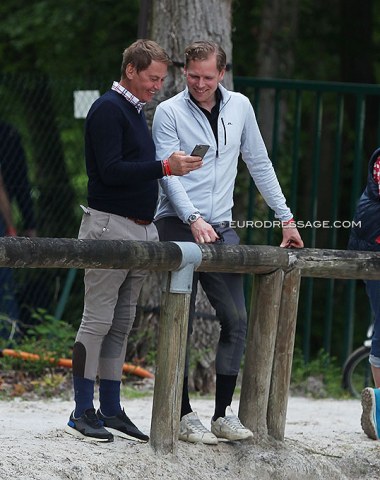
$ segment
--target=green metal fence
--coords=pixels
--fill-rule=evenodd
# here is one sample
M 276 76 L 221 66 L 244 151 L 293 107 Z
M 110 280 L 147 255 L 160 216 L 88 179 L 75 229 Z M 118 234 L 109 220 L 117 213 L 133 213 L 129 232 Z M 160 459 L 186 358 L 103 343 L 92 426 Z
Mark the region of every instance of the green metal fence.
M 380 86 L 372 85 L 286 80 L 243 78 L 234 78 L 235 89 L 247 95 L 252 101 L 260 127 L 265 121 L 263 134 L 272 160 L 295 218 L 307 226 L 300 231 L 307 247 L 345 249 L 348 241 L 349 227 L 357 201 L 365 184 L 369 157 L 373 150 L 379 146 L 380 136 L 379 106 Z M 330 280 L 303 279 L 298 320 L 298 346 L 302 348 L 306 360 L 317 350 L 321 348 L 343 360 L 356 344 L 365 338 L 365 331 L 370 320 L 370 313 L 362 282 Z M 251 228 L 246 235 L 247 243 L 266 242 L 270 244 L 276 243 L 272 230 L 267 230 L 266 234 Z M 256 218 L 261 212 L 261 204 L 255 189 L 251 184 L 247 210 L 249 218 Z
M 251 99 L 271 157 L 289 204 L 297 220 L 306 222 L 351 220 L 356 202 L 364 185 L 368 158 L 380 141 L 379 103 L 380 86 L 243 78 L 234 78 L 235 89 L 245 94 Z M 20 134 L 26 154 L 38 235 L 49 237 L 76 237 L 81 217 L 80 203 L 86 203 L 86 180 L 83 155 L 83 118 L 77 118 L 77 109 L 86 111 L 86 93 L 75 96 L 74 92 L 88 92 L 90 98 L 96 90 L 101 94 L 110 87 L 113 79 L 77 79 L 0 75 L 0 120 L 14 126 Z M 349 351 L 363 339 L 370 316 L 367 299 L 361 282 L 332 280 L 302 279 L 297 338 L 297 346 L 303 350 L 306 360 L 321 348 L 343 360 Z M 82 273 L 75 275 L 74 271 L 16 269 L 14 273 L 17 285 L 16 294 L 25 318 L 29 319 L 33 310 L 40 307 L 70 322 L 80 319 L 83 297 Z M 235 199 L 235 218 L 263 221 L 271 217 L 264 203 L 253 186 L 245 168 L 240 167 Z M 346 248 L 349 228 L 308 228 L 300 230 L 307 247 Z M 277 245 L 279 241 L 279 229 L 263 228 L 241 229 L 242 239 L 248 243 Z M 19 209 L 14 206 L 19 232 L 23 231 L 22 218 Z

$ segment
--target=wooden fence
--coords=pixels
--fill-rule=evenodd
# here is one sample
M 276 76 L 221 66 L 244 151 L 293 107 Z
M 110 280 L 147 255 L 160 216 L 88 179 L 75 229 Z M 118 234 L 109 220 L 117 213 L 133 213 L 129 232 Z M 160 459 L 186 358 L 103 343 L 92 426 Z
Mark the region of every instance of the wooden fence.
M 0 241 L 0 267 L 25 268 L 145 268 L 149 270 L 166 272 L 161 303 L 160 334 L 157 357 L 150 442 L 154 451 L 161 454 L 176 453 L 178 437 L 188 315 L 192 273 L 194 269 L 201 271 L 250 273 L 255 275 L 253 290 L 251 314 L 249 322 L 239 412 L 239 416 L 243 423 L 254 432 L 254 442 L 269 435 L 279 440 L 284 440 L 285 426 L 301 276 L 325 278 L 354 279 L 380 279 L 380 253 L 310 249 L 290 250 L 268 246 L 200 245 L 183 242 L 154 242 L 85 240 L 45 238 L 2 237 Z

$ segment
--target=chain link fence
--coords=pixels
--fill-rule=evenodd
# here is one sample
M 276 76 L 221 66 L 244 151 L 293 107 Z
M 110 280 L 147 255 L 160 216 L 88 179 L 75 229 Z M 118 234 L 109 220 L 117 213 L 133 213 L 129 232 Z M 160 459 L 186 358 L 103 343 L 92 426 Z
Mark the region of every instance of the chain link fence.
M 87 177 L 85 171 L 83 135 L 84 121 L 88 108 L 97 96 L 109 89 L 114 79 L 54 78 L 45 76 L 13 75 L 0 75 L 0 166 L 11 201 L 18 235 L 36 235 L 41 237 L 76 238 L 82 215 L 80 204 L 86 204 Z M 0 269 L 0 338 L 8 335 L 13 324 L 9 320 L 17 320 L 22 329 L 49 314 L 79 327 L 83 304 L 83 272 L 63 269 Z M 236 193 L 236 206 L 245 211 L 250 186 L 240 181 Z M 323 329 L 322 322 L 316 314 L 323 315 L 323 308 L 319 307 L 310 311 L 310 318 Z M 335 290 L 334 303 L 343 303 L 347 295 L 342 291 Z M 255 212 L 255 218 L 266 219 L 266 213 Z M 254 237 L 249 243 L 257 242 L 258 229 L 253 229 Z M 0 235 L 4 235 L 4 227 L 0 218 Z M 361 304 L 367 306 L 368 302 L 363 293 Z M 158 305 L 149 305 L 152 315 Z M 318 337 L 318 344 L 323 335 L 328 338 L 323 331 Z M 310 343 L 308 335 L 303 336 Z M 143 303 L 145 309 L 148 303 Z M 7 332 L 3 331 L 4 324 Z
M 0 166 L 6 188 L 11 201 L 14 220 L 18 235 L 47 237 L 76 238 L 82 213 L 79 204 L 86 204 L 86 191 L 87 179 L 85 171 L 83 140 L 84 117 L 94 99 L 108 89 L 113 80 L 53 78 L 40 76 L 0 75 Z M 75 324 L 80 320 L 83 298 L 82 274 L 68 270 L 50 269 L 0 269 L 0 320 L 18 320 L 22 330 L 35 321 L 37 309 L 41 309 L 39 315 L 50 314 L 60 317 L 64 313 L 64 319 Z M 5 235 L 4 225 L 0 222 L 0 234 Z

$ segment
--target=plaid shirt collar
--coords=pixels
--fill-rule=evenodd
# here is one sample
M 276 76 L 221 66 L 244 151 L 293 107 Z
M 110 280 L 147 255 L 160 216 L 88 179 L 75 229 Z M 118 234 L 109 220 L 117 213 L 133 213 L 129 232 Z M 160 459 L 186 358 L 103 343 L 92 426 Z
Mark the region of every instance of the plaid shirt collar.
M 138 112 L 139 114 L 145 105 L 145 102 L 142 102 L 124 87 L 118 82 L 114 81 L 112 85 L 111 89 L 122 95 L 128 101 L 133 105 L 134 105 Z

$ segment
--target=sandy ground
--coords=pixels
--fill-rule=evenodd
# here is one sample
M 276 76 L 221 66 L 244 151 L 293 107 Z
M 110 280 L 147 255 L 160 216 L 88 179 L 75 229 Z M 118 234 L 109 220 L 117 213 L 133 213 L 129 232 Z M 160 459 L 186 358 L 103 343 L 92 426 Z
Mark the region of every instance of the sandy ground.
M 72 402 L 60 400 L 29 401 L 17 400 L 0 402 L 0 480 L 48 480 L 63 479 L 76 480 L 179 479 L 184 480 L 287 479 L 291 480 L 304 479 L 367 479 L 380 479 L 380 443 L 367 438 L 360 428 L 361 405 L 358 400 L 316 400 L 292 397 L 289 401 L 285 439 L 284 443 L 269 440 L 253 443 L 221 442 L 216 446 L 195 445 L 179 442 L 177 455 L 159 456 L 154 453 L 149 444 L 140 444 L 118 438 L 112 443 L 98 445 L 82 441 L 62 432 L 72 406 Z M 125 400 L 123 403 L 129 416 L 142 430 L 148 433 L 150 428 L 152 396 L 134 400 Z M 195 399 L 192 403 L 205 425 L 209 425 L 211 415 L 213 411 L 213 400 Z M 234 400 L 233 409 L 238 412 L 238 403 Z

